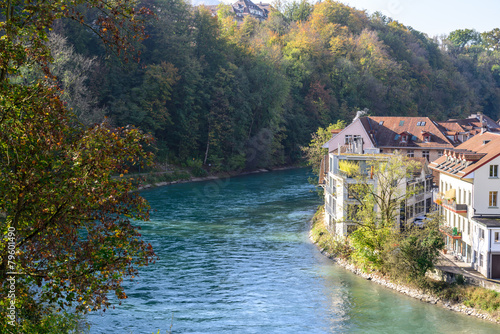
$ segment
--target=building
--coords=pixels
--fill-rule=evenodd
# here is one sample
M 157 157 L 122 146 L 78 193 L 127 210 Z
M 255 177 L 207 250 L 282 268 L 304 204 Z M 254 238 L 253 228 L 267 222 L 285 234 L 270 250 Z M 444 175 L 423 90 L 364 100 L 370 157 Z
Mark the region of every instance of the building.
M 267 20 L 270 10 L 270 4 L 261 2 L 255 3 L 249 0 L 239 0 L 231 5 L 235 18 L 236 22 L 242 22 L 247 16 L 252 17 L 257 19 L 261 21 Z M 218 5 L 211 5 L 206 7 L 212 12 L 212 15 L 217 15 Z
M 352 186 L 360 181 L 349 171 L 349 166 L 355 166 L 358 171 L 366 177 L 366 183 L 377 189 L 379 181 L 371 168 L 371 161 L 389 159 L 390 154 L 380 154 L 378 149 L 371 147 L 363 148 L 363 137 L 348 137 L 348 143 L 329 152 L 328 156 L 323 160 L 320 173 L 322 177 L 320 181 L 324 188 L 325 204 L 325 224 L 332 235 L 344 237 L 351 233 L 357 226 L 352 220 L 353 216 L 357 210 L 359 203 L 352 191 Z M 395 222 L 395 226 L 400 226 L 405 222 L 413 222 L 414 218 L 429 211 L 432 203 L 432 174 L 424 158 L 410 158 L 419 161 L 418 168 L 411 173 L 408 178 L 402 179 L 398 187 L 403 196 L 408 189 L 417 190 L 415 194 L 400 205 L 400 214 Z
M 441 127 L 441 131 L 451 140 L 462 143 L 476 135 L 486 131 L 491 132 L 500 132 L 500 126 L 492 119 L 480 113 L 470 115 L 467 119 L 451 119 L 446 121 L 438 122 L 436 123 Z
M 454 149 L 445 150 L 444 155 L 429 165 L 431 169 L 439 173 L 439 190 L 434 200 L 438 205 L 445 221 L 442 231 L 446 237 L 447 249 L 460 257 L 473 268 L 488 278 L 500 278 L 500 211 L 498 194 L 500 190 L 499 168 L 500 162 L 500 133 L 485 132 L 475 135 Z
M 351 138 L 362 138 L 361 146 L 363 150 L 376 150 L 381 153 L 390 153 L 397 151 L 409 157 L 425 158 L 429 161 L 432 161 L 443 155 L 444 149 L 450 149 L 461 143 L 447 137 L 440 126 L 427 117 L 399 117 L 369 116 L 356 119 L 336 136 L 333 137 L 328 143 L 329 152 L 335 149 L 339 146 L 346 145 Z
M 268 17 L 270 6 L 269 4 L 260 2 L 256 4 L 249 0 L 240 0 L 231 5 L 235 13 L 237 21 L 243 21 L 246 16 L 250 16 L 263 21 L 267 19 Z

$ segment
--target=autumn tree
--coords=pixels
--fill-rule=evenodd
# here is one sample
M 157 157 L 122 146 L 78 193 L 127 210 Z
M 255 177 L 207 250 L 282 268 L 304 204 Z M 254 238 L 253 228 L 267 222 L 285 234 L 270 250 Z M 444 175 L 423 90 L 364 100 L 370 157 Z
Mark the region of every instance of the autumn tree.
M 0 138 L 0 266 L 0 327 L 2 332 L 40 333 L 57 330 L 52 321 L 58 312 L 71 309 L 82 312 L 109 306 L 108 293 L 113 290 L 119 299 L 127 297 L 121 285 L 124 278 L 136 275 L 138 267 L 152 262 L 155 256 L 150 245 L 142 241 L 137 228 L 132 225 L 132 219 L 148 219 L 148 206 L 144 199 L 131 192 L 134 188 L 130 181 L 122 176 L 135 164 L 149 163 L 153 157 L 143 149 L 152 139 L 133 127 L 111 129 L 104 123 L 89 128 L 75 124 L 75 117 L 63 101 L 60 83 L 52 70 L 53 57 L 48 40 L 48 32 L 56 19 L 66 18 L 75 20 L 87 26 L 118 53 L 130 50 L 132 38 L 141 36 L 142 29 L 139 11 L 130 1 L 59 1 L 29 2 L 10 0 L 0 3 Z M 40 67 L 45 76 L 27 82 L 20 79 L 24 68 Z M 80 11 L 81 6 L 96 9 L 99 13 L 93 22 L 86 23 Z

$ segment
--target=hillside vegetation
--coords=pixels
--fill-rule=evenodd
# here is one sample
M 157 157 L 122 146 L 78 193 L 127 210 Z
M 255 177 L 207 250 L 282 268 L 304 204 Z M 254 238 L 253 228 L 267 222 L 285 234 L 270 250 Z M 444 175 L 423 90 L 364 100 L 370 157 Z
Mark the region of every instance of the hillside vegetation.
M 138 61 L 129 61 L 125 67 L 115 54 L 109 54 L 91 30 L 68 20 L 60 22 L 55 28 L 55 36 L 67 37 L 60 47 L 74 46 L 73 54 L 92 62 L 87 70 L 81 100 L 90 100 L 73 108 L 83 122 L 91 123 L 104 114 L 117 126 L 132 124 L 154 135 L 158 149 L 157 158 L 159 162 L 202 164 L 216 170 L 269 167 L 297 162 L 301 156 L 300 146 L 307 144 L 315 130 L 340 120 L 350 121 L 358 110 L 368 108 L 371 115 L 431 116 L 439 120 L 466 116 L 481 111 L 497 120 L 500 113 L 500 59 L 498 29 L 481 34 L 471 30 L 454 31 L 445 40 L 433 40 L 422 33 L 377 13 L 372 16 L 331 0 L 312 5 L 305 1 L 284 5 L 276 2 L 267 22 L 260 22 L 250 17 L 239 25 L 235 23 L 228 6 L 221 6 L 216 17 L 203 6 L 194 7 L 182 0 L 141 0 L 141 5 L 149 7 L 155 15 L 149 17 L 146 27 L 147 39 L 137 44 L 136 49 L 141 51 Z M 86 15 L 90 17 L 98 14 L 88 9 Z

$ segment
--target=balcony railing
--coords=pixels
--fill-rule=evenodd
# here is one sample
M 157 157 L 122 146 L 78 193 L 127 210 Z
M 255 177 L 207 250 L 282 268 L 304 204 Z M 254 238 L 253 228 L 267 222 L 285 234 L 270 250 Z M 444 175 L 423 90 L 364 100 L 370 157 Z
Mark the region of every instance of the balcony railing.
M 335 217 L 336 213 L 335 215 L 335 210 L 334 206 L 327 204 L 325 204 L 325 209 L 330 215 Z
M 467 204 L 457 204 L 455 199 L 453 199 L 445 198 L 443 194 L 442 193 L 438 193 L 433 201 L 437 204 L 443 207 L 456 213 L 463 214 L 467 214 L 468 207 Z
M 462 237 L 462 232 L 460 231 L 455 227 L 453 228 L 449 226 L 440 226 L 439 230 L 444 234 L 448 236 L 453 239 L 461 239 Z
M 338 168 L 335 168 L 333 172 L 337 175 L 345 179 L 352 179 L 358 177 L 364 177 L 369 176 L 369 172 L 353 173 L 346 172 Z
M 334 187 L 330 185 L 326 184 L 325 186 L 325 190 L 330 194 L 333 196 L 337 195 L 336 194 L 336 190 L 335 187 Z

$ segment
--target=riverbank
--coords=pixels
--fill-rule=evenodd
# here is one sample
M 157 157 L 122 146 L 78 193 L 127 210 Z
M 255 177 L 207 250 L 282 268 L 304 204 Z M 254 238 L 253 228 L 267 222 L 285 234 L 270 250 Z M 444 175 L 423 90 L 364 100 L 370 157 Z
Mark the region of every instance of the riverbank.
M 500 314 L 498 311 L 491 313 L 485 311 L 481 309 L 467 306 L 463 303 L 447 299 L 407 284 L 393 281 L 390 277 L 385 276 L 375 271 L 367 272 L 356 266 L 348 260 L 349 251 L 345 246 L 339 247 L 339 244 L 335 242 L 327 230 L 324 224 L 323 214 L 320 208 L 312 220 L 309 236 L 311 241 L 318 246 L 321 253 L 337 264 L 359 276 L 376 283 L 399 292 L 413 298 L 432 304 L 439 306 L 452 311 L 459 312 L 488 321 L 500 324 Z M 462 288 L 451 285 L 447 288 L 456 289 L 455 293 L 460 293 Z M 332 250 L 336 250 L 335 255 Z
M 193 182 L 197 182 L 215 180 L 234 177 L 254 174 L 259 173 L 265 173 L 267 172 L 284 170 L 300 168 L 306 168 L 303 166 L 291 165 L 293 166 L 285 166 L 272 168 L 260 169 L 249 171 L 244 171 L 222 172 L 216 173 L 202 177 L 198 177 L 191 175 L 187 172 L 180 173 L 180 178 L 175 180 L 169 181 L 152 182 L 148 182 L 146 178 L 146 184 L 142 184 L 137 187 L 136 191 L 175 184 Z

